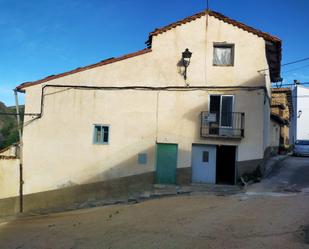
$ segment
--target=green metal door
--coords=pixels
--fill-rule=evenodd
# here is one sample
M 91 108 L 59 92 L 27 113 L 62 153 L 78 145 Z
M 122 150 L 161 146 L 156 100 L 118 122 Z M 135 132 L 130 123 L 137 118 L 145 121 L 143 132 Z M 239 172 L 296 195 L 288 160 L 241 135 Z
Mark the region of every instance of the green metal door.
M 176 175 L 177 161 L 177 157 L 178 145 L 176 144 L 157 144 L 156 159 L 156 183 L 163 184 L 176 184 Z

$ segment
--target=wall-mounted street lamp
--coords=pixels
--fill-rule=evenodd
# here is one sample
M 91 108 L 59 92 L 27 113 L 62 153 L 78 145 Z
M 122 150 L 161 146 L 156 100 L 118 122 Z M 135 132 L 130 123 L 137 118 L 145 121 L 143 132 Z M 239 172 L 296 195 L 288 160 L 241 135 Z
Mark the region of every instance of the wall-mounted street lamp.
M 182 54 L 182 64 L 185 69 L 184 73 L 183 74 L 185 81 L 187 78 L 187 67 L 189 66 L 191 57 L 192 55 L 192 51 L 191 53 L 187 47 L 184 52 Z
M 300 118 L 302 114 L 302 110 L 299 110 L 298 113 L 297 118 Z

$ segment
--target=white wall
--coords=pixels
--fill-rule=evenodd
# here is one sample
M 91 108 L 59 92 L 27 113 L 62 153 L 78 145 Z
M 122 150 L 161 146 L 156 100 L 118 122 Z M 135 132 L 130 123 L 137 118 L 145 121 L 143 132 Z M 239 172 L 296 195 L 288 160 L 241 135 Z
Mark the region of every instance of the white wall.
M 292 87 L 291 91 L 292 101 L 292 107 L 293 111 L 291 115 L 290 132 L 289 136 L 290 138 L 290 143 L 293 145 L 296 139 L 296 128 L 297 110 L 297 100 L 296 95 L 297 97 L 297 92 L 296 87 Z
M 295 118 L 296 122 L 296 137 L 294 138 L 301 140 L 301 139 L 305 140 L 309 140 L 309 88 L 304 87 L 300 86 L 296 86 L 296 102 L 297 102 L 295 115 L 296 114 L 297 116 L 300 110 L 302 112 L 300 116 Z

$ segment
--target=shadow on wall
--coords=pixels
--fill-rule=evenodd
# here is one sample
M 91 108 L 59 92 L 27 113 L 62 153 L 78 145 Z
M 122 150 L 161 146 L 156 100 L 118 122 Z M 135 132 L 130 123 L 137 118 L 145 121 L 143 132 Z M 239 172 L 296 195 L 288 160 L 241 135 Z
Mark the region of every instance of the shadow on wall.
M 116 164 L 112 167 L 97 173 L 93 176 L 87 179 L 82 183 L 78 185 L 89 184 L 96 182 L 111 181 L 123 177 L 129 177 L 137 175 L 141 175 L 150 173 L 154 175 L 150 184 L 154 184 L 155 182 L 156 160 L 156 143 L 154 140 L 154 146 L 149 147 L 140 153 L 147 153 L 147 164 L 139 164 L 138 161 L 139 161 L 138 156 L 139 152 L 137 152 L 132 156 L 123 161 Z M 183 168 L 187 168 L 191 167 L 190 162 L 191 164 L 191 151 L 188 150 L 178 149 L 178 154 L 177 167 L 181 166 Z M 132 190 L 137 190 L 133 183 Z M 128 186 L 127 190 L 131 190 L 131 186 Z M 184 161 L 189 163 L 183 164 Z
M 201 112 L 206 111 L 208 111 L 208 104 L 205 100 L 205 104 L 201 105 L 191 109 L 190 110 L 189 112 L 184 113 L 182 117 L 187 120 L 191 121 L 194 125 L 193 134 L 194 140 L 200 141 L 199 140 L 201 139 L 200 135 L 201 121 Z
M 248 80 L 241 82 L 227 82 L 224 84 L 218 84 L 215 82 L 208 82 L 204 85 L 207 86 L 207 85 L 210 86 L 232 86 L 230 87 L 237 86 L 243 86 L 241 87 L 248 86 L 250 87 L 255 86 L 267 86 L 265 85 L 266 83 L 265 76 L 257 72 L 257 75 Z M 221 72 L 224 73 L 224 72 L 225 71 Z
M 155 161 L 155 145 L 150 147 L 149 147 L 139 151 L 132 152 L 133 156 L 126 159 L 121 162 L 116 163 L 113 167 L 107 169 L 94 175 L 86 180 L 85 183 L 91 182 L 104 181 L 110 179 L 134 175 L 141 174 L 149 172 L 153 172 L 155 169 L 154 163 Z M 143 163 L 139 163 L 139 157 L 138 159 L 139 154 L 146 154 L 146 164 Z M 118 155 L 122 153 L 122 151 L 118 151 L 111 155 L 110 154 L 110 158 L 117 158 Z M 104 165 L 104 161 L 102 159 L 102 163 L 97 163 Z
M 258 74 L 254 77 L 253 77 L 249 80 L 239 83 L 236 83 L 240 86 L 267 86 L 265 85 L 266 83 L 265 76 L 261 74 L 257 73 Z
M 176 65 L 177 66 L 177 70 L 178 74 L 180 74 L 183 78 L 185 74 L 184 63 L 182 59 L 178 61 Z
M 24 198 L 24 212 L 39 211 L 47 210 L 48 212 L 61 211 L 78 206 L 82 203 L 106 200 L 111 199 L 127 199 L 131 196 L 138 195 L 145 191 L 152 189 L 155 182 L 155 159 L 150 159 L 153 165 L 143 172 L 139 172 L 138 167 L 144 167 L 144 165 L 137 165 L 137 154 L 119 163 L 108 170 L 100 172 L 94 176 L 89 178 L 82 183 L 72 185 L 72 180 L 68 176 L 68 182 L 70 182 L 71 186 L 48 191 L 25 195 Z M 2 199 L 0 201 L 0 216 L 11 214 L 18 212 L 19 202 L 17 197 Z M 176 174 L 176 179 L 178 183 L 185 184 L 189 184 L 191 181 L 191 170 L 190 165 L 185 165 L 187 168 L 178 168 Z M 189 157 L 185 159 L 189 162 L 191 161 L 191 152 L 184 150 L 178 150 L 178 162 L 180 158 Z M 153 157 L 155 157 L 155 145 L 146 150 L 150 151 Z M 131 175 L 121 176 L 120 173 L 125 171 L 130 172 L 131 170 Z M 116 177 L 112 179 L 107 179 L 107 177 Z

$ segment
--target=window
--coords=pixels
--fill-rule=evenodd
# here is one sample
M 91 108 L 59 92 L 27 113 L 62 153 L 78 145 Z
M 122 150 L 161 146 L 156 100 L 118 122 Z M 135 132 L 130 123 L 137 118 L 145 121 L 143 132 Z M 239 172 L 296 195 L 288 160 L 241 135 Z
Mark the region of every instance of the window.
M 213 65 L 216 66 L 233 66 L 234 64 L 234 44 L 218 43 L 220 44 L 216 43 L 214 44 L 213 61 Z
M 232 121 L 233 103 L 233 96 L 221 96 L 221 126 L 227 127 L 231 127 L 232 125 Z
M 209 152 L 207 151 L 203 151 L 202 158 L 202 162 L 209 162 Z
M 210 97 L 209 112 L 214 115 L 216 115 L 213 122 L 210 123 L 210 128 L 209 133 L 212 134 L 217 134 L 219 133 L 219 129 L 220 127 L 231 128 L 233 127 L 233 120 L 234 100 L 234 96 L 232 95 L 210 95 Z
M 94 125 L 94 132 L 93 143 L 96 144 L 108 144 L 109 140 L 109 126 L 105 125 Z

